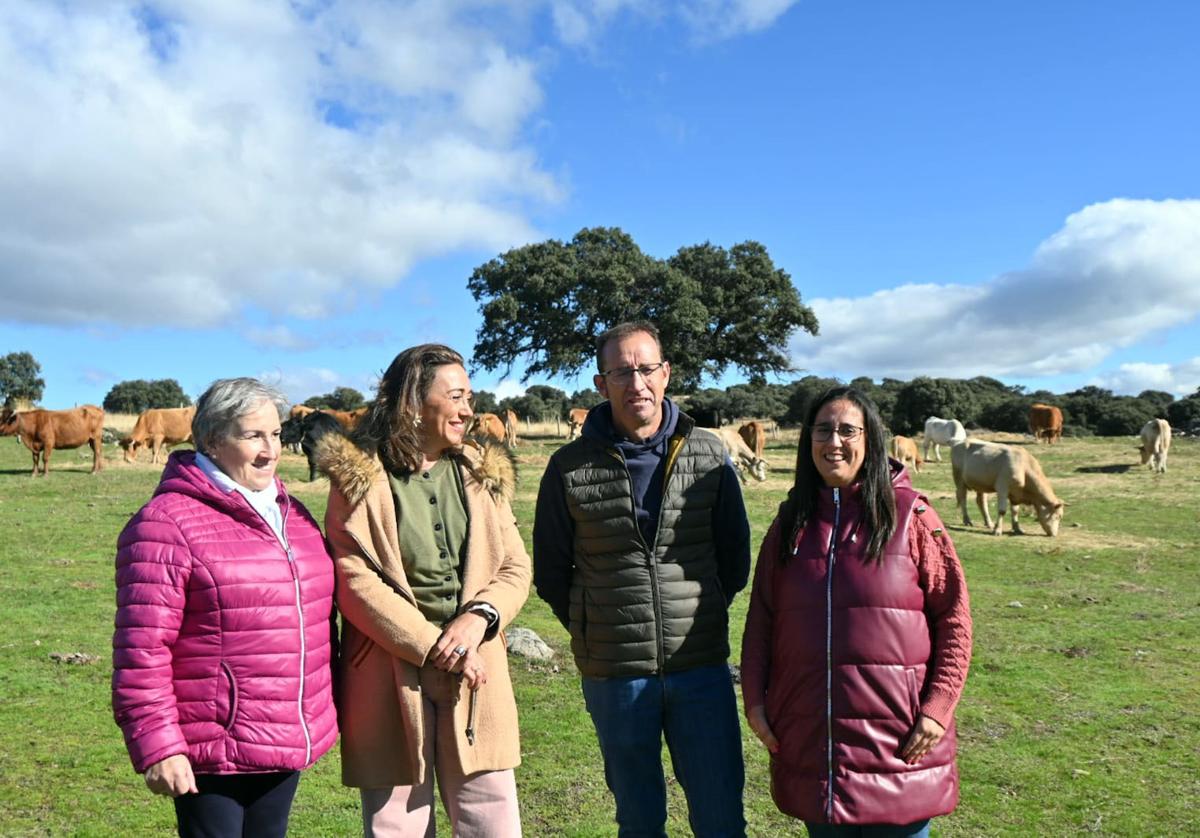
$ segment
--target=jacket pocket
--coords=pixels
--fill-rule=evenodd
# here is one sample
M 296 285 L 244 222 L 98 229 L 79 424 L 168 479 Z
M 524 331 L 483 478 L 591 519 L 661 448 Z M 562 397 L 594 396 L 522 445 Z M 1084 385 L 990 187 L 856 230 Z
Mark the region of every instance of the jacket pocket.
M 236 718 L 238 706 L 238 692 L 237 685 L 230 667 L 225 661 L 220 661 L 220 670 L 228 684 L 228 703 L 229 709 L 227 718 L 222 723 L 222 727 L 228 731 L 233 725 Z

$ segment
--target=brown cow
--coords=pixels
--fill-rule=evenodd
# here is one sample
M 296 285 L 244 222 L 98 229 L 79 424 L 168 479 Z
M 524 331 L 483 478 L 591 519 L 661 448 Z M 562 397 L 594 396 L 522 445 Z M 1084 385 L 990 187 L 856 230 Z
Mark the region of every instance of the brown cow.
M 762 459 L 765 446 L 766 432 L 763 423 L 755 420 L 751 420 L 738 427 L 737 432 L 757 458 Z
M 904 464 L 911 460 L 915 471 L 919 473 L 924 460 L 915 441 L 905 436 L 897 435 L 893 437 L 891 451 L 893 458 Z
M 505 429 L 505 443 L 507 447 L 511 449 L 515 448 L 517 443 L 518 423 L 518 418 L 513 410 L 509 409 L 503 413 L 503 422 Z
M 119 443 L 125 452 L 124 458 L 126 462 L 133 462 L 137 460 L 138 449 L 148 443 L 152 451 L 152 464 L 158 463 L 163 447 L 191 441 L 192 437 L 191 425 L 195 412 L 195 406 L 182 408 L 148 409 L 140 414 L 134 428 L 129 436 L 123 439 Z
M 51 453 L 55 448 L 64 449 L 76 448 L 86 443 L 93 449 L 93 474 L 101 470 L 103 462 L 102 442 L 104 410 L 94 405 L 84 405 L 73 409 L 57 411 L 37 409 L 21 413 L 6 408 L 0 414 L 0 435 L 17 435 L 22 443 L 31 451 L 33 459 L 32 477 L 38 473 L 40 457 L 42 475 L 47 475 Z
M 1060 439 L 1062 434 L 1063 418 L 1061 411 L 1058 407 L 1037 403 L 1030 406 L 1029 427 L 1036 441 L 1046 440 L 1047 444 L 1052 444 Z
M 366 412 L 367 408 L 363 407 L 352 411 L 341 411 L 329 408 L 323 408 L 319 411 L 333 417 L 347 431 L 353 430 L 358 421 Z
M 290 410 L 289 418 L 296 419 L 301 419 L 310 413 L 312 413 L 316 409 L 303 404 L 298 404 L 293 406 Z
M 580 435 L 582 426 L 586 420 L 589 410 L 586 408 L 572 408 L 568 414 L 568 440 L 571 440 Z
M 469 433 L 477 438 L 484 439 L 491 438 L 503 444 L 506 439 L 505 426 L 500 417 L 492 413 L 475 414 Z

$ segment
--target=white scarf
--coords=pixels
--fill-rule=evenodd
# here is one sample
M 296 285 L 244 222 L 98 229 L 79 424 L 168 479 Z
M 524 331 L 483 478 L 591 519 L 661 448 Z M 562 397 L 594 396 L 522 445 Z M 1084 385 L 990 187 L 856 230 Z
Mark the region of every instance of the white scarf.
M 289 548 L 283 528 L 283 516 L 277 498 L 277 487 L 273 481 L 267 488 L 260 490 L 249 489 L 236 482 L 220 469 L 218 465 L 198 450 L 195 457 L 195 463 L 212 483 L 227 494 L 235 490 L 245 497 L 251 506 L 270 527 L 284 548 Z

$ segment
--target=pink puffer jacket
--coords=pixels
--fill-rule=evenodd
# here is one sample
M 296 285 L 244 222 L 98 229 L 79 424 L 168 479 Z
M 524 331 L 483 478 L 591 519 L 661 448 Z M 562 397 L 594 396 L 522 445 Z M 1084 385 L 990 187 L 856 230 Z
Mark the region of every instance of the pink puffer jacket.
M 240 493 L 218 489 L 195 464 L 193 451 L 172 453 L 154 496 L 129 522 L 119 537 L 116 563 L 117 607 L 113 648 L 113 710 L 138 773 L 168 756 L 186 753 L 196 773 L 221 774 L 298 770 L 309 766 L 332 746 L 338 733 L 331 686 L 333 566 L 312 515 L 276 481 L 290 550 L 285 551 L 273 532 Z

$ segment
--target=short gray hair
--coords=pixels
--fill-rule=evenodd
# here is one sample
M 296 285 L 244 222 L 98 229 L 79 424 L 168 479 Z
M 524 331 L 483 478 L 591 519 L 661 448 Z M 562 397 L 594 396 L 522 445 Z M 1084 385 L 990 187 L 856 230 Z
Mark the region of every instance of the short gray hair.
M 237 419 L 254 411 L 264 402 L 270 402 L 275 405 L 281 420 L 287 417 L 290 403 L 281 391 L 254 378 L 241 377 L 216 380 L 197 400 L 195 413 L 192 423 L 192 435 L 197 450 L 207 455 L 217 443 L 231 435 Z

